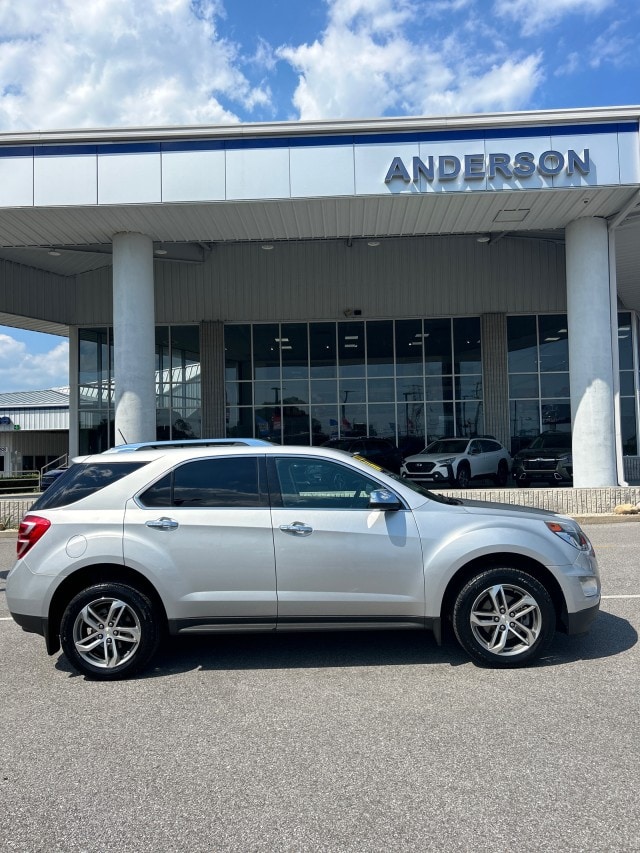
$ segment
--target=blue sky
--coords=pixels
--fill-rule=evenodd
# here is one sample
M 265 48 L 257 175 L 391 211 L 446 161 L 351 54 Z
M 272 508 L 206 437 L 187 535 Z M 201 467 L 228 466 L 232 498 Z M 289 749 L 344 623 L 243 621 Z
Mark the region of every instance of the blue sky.
M 403 115 L 447 115 L 475 112 L 570 108 L 640 103 L 640 3 L 636 0 L 357 0 L 94 0 L 86 4 L 72 0 L 0 0 L 0 131 L 180 124 L 213 124 L 255 121 L 352 118 Z M 66 384 L 67 340 L 0 326 L 0 392 L 54 387 Z

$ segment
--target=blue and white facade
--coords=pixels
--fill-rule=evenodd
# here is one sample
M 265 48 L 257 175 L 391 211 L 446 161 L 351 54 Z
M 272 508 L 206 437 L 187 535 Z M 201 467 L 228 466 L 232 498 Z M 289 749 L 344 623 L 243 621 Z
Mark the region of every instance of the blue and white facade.
M 514 451 L 545 429 L 572 431 L 576 486 L 617 486 L 638 453 L 638 312 L 640 308 L 640 108 L 609 109 L 418 119 L 8 134 L 0 135 L 0 323 L 69 334 L 71 345 L 71 453 L 99 450 L 120 442 L 195 435 L 257 435 L 289 443 L 316 443 L 342 433 L 386 435 L 408 450 L 441 435 L 492 433 Z

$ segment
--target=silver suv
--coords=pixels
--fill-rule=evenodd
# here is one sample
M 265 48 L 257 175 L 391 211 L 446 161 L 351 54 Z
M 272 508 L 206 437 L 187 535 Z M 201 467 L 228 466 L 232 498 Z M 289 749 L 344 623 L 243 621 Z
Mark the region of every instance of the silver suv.
M 92 679 L 114 679 L 132 675 L 148 664 L 164 634 L 396 628 L 431 629 L 439 643 L 445 623 L 452 623 L 457 640 L 476 663 L 500 667 L 528 664 L 546 651 L 557 628 L 573 634 L 587 630 L 600 605 L 600 580 L 593 548 L 578 524 L 569 518 L 535 509 L 447 498 L 391 474 L 359 458 L 325 448 L 264 446 L 179 447 L 93 456 L 77 460 L 35 503 L 21 523 L 17 543 L 18 558 L 7 579 L 7 600 L 14 619 L 24 630 L 43 634 L 50 655 L 62 649 L 72 666 Z

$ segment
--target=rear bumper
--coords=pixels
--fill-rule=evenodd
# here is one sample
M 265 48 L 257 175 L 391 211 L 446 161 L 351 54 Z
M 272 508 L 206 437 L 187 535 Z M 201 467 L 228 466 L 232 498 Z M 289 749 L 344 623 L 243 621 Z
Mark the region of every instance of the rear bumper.
M 25 632 L 35 633 L 45 637 L 46 625 L 46 621 L 40 617 L 31 615 L 16 613 L 12 612 L 11 615 L 14 620 Z

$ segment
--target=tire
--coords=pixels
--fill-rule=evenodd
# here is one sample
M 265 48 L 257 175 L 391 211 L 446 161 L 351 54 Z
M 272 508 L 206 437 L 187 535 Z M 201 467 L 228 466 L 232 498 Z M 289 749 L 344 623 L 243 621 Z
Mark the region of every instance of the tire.
M 475 662 L 498 668 L 517 667 L 531 663 L 546 651 L 554 635 L 556 622 L 555 608 L 547 590 L 541 582 L 522 570 L 504 567 L 487 570 L 471 578 L 457 596 L 453 611 L 453 625 L 458 642 Z
M 508 479 L 509 472 L 507 463 L 504 459 L 500 460 L 496 474 L 494 478 L 496 485 L 502 487 L 506 486 Z
M 115 680 L 131 676 L 147 665 L 156 651 L 161 638 L 161 621 L 154 603 L 142 592 L 129 584 L 112 582 L 96 584 L 85 589 L 75 596 L 66 607 L 61 621 L 60 634 L 62 650 L 73 667 L 86 676 L 98 680 Z
M 469 464 L 463 461 L 458 467 L 456 477 L 456 484 L 458 488 L 465 489 L 468 487 L 471 479 L 471 474 Z

